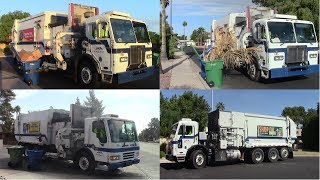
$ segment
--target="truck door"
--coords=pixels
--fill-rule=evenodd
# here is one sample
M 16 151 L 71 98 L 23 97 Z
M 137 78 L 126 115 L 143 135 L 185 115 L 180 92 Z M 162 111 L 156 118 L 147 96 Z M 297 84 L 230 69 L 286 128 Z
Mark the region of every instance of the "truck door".
M 107 22 L 101 22 L 97 23 L 91 23 L 89 29 L 91 29 L 90 42 L 91 46 L 88 47 L 91 49 L 88 49 L 92 55 L 95 59 L 95 60 L 99 62 L 101 66 L 101 70 L 108 71 L 112 72 L 112 64 L 111 59 L 112 49 L 110 45 L 110 38 L 109 27 Z
M 93 149 L 94 151 L 95 160 L 105 162 L 107 159 L 107 152 L 106 154 L 105 149 L 107 146 L 107 134 L 104 121 L 102 120 L 94 120 L 96 121 L 92 121 L 91 128 L 90 130 L 89 128 L 89 142 L 88 140 L 89 147 Z
M 191 125 L 181 125 L 178 132 L 178 150 L 177 155 L 186 155 L 187 152 L 189 148 L 195 144 L 195 127 Z

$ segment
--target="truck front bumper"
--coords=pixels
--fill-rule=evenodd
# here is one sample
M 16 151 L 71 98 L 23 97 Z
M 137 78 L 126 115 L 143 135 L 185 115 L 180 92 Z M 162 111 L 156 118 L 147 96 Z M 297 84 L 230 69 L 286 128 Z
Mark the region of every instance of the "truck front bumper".
M 115 170 L 115 169 L 124 167 L 133 165 L 134 164 L 138 164 L 140 161 L 140 159 L 135 159 L 133 160 L 124 161 L 122 162 L 112 163 L 108 165 L 108 169 L 111 170 Z
M 151 66 L 151 67 L 142 68 L 125 72 L 121 73 L 118 74 L 118 81 L 117 79 L 118 84 L 121 84 L 145 78 L 153 75 L 155 71 L 155 66 Z
M 319 64 L 315 65 L 311 65 L 301 66 L 296 66 L 280 68 L 272 69 L 270 70 L 271 78 L 280 78 L 294 76 L 304 75 L 308 74 L 317 73 L 319 72 Z
M 166 154 L 166 157 L 165 158 L 170 161 L 176 161 L 176 158 L 171 154 Z

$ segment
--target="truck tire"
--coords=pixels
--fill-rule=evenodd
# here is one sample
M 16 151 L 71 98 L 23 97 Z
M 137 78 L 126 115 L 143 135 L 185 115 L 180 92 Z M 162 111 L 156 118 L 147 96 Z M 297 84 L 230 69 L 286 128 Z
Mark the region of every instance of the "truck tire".
M 264 154 L 263 150 L 259 148 L 256 148 L 252 150 L 251 153 L 251 160 L 254 164 L 258 164 L 262 162 L 263 162 L 264 158 Z
M 281 159 L 284 160 L 288 159 L 289 155 L 289 151 L 287 147 L 282 147 L 279 152 Z
M 97 72 L 95 68 L 91 63 L 87 61 L 83 61 L 82 63 L 81 61 L 78 71 L 78 79 L 80 83 L 81 86 L 85 88 L 94 88 L 96 85 L 98 81 L 98 76 Z
M 249 75 L 250 80 L 257 82 L 259 82 L 261 79 L 261 70 L 260 70 L 257 62 L 256 61 L 253 63 L 248 65 L 247 72 L 248 77 Z
M 278 161 L 279 157 L 279 153 L 277 149 L 275 148 L 269 148 L 267 151 L 268 159 L 269 160 L 267 161 L 274 162 Z
M 96 163 L 92 156 L 86 152 L 84 151 L 82 152 L 77 156 L 76 161 L 77 165 L 81 170 L 83 172 L 87 174 L 93 174 L 94 171 L 96 167 Z
M 191 164 L 193 168 L 197 169 L 205 167 L 206 163 L 206 157 L 204 153 L 202 153 L 204 152 L 200 150 L 196 150 L 192 152 L 191 155 L 190 164 Z

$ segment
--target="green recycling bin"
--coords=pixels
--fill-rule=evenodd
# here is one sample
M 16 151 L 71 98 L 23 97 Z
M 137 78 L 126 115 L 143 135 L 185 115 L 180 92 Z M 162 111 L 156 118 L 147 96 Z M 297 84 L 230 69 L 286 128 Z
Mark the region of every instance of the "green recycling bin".
M 209 85 L 209 86 L 213 87 L 211 86 L 221 87 L 223 84 L 223 75 L 222 71 L 223 67 L 223 60 L 213 60 L 215 61 L 211 61 L 205 62 L 206 80 Z
M 10 161 L 8 162 L 8 166 L 14 168 L 22 165 L 22 156 L 24 151 L 24 147 L 22 146 L 14 146 L 6 148 L 8 149 L 8 153 L 10 156 Z

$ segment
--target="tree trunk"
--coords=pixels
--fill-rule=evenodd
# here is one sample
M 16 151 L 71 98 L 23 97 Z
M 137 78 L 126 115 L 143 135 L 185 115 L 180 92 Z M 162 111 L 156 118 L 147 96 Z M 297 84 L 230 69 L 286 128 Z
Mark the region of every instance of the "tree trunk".
M 161 6 L 162 10 L 161 15 L 161 24 L 162 40 L 161 51 L 160 60 L 160 64 L 161 72 L 163 73 L 161 62 L 163 60 L 168 60 L 166 48 L 166 14 L 165 10 L 166 0 L 161 0 Z

